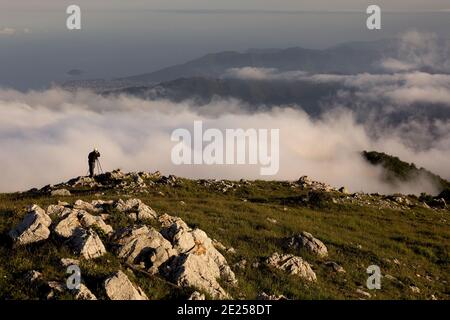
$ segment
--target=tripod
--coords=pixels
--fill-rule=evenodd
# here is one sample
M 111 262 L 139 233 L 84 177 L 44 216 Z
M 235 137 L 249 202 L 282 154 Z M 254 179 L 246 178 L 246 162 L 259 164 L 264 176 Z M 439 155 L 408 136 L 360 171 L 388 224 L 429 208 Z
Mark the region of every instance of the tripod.
M 103 174 L 104 172 L 103 170 L 99 159 L 96 159 L 94 170 L 94 175 L 95 173 L 95 169 L 97 172 L 97 174 Z M 86 176 L 88 176 L 90 174 L 90 170 L 88 168 L 88 172 L 87 170 Z
M 96 165 L 98 174 L 102 173 L 100 174 L 103 174 L 104 173 L 99 159 L 96 160 Z

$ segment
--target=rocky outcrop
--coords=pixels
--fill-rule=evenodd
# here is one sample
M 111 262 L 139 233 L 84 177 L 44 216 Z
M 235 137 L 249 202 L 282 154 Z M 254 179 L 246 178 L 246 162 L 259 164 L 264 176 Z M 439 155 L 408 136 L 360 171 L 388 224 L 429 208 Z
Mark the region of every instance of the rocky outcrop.
M 62 258 L 61 257 L 60 262 L 62 266 L 67 268 L 68 267 L 72 265 L 79 265 L 79 260 L 75 259 L 67 258 Z
M 175 283 L 181 286 L 199 288 L 209 293 L 212 297 L 222 299 L 230 298 L 229 296 L 221 286 L 218 281 L 221 277 L 221 272 L 220 268 L 214 260 L 212 260 L 210 256 L 204 255 L 184 254 L 176 257 L 170 267 L 172 269 L 170 277 Z
M 143 263 L 148 268 L 149 272 L 154 273 L 158 272 L 158 268 L 170 258 L 178 253 L 172 248 L 171 243 L 162 236 L 159 232 L 152 228 L 148 228 L 147 226 L 138 226 L 134 227 L 130 227 L 120 231 L 115 237 L 116 238 L 115 242 L 119 245 L 117 252 L 118 256 L 130 263 L 135 264 Z
M 77 254 L 81 256 L 86 260 L 91 259 L 97 258 L 105 254 L 106 250 L 101 240 L 95 231 L 91 230 L 92 229 L 86 230 L 81 228 L 77 228 L 74 233 L 71 239 L 71 243 Z
M 162 229 L 161 233 L 171 242 L 174 248 L 180 254 L 173 259 L 169 271 L 168 275 L 170 279 L 179 285 L 193 287 L 200 289 L 210 294 L 212 297 L 222 299 L 230 297 L 221 286 L 218 281 L 220 279 L 232 284 L 236 283 L 235 275 L 229 266 L 226 260 L 220 252 L 213 246 L 212 241 L 205 232 L 199 229 L 191 229 L 184 221 L 179 218 L 166 216 L 163 222 L 166 226 Z
M 85 211 L 80 211 L 78 214 L 78 218 L 82 226 L 86 228 L 90 228 L 90 227 L 94 226 L 101 230 L 103 233 L 107 234 L 107 235 L 112 233 L 113 232 L 113 228 L 109 225 L 105 223 L 103 219 L 99 216 L 95 216 L 90 214 Z
M 49 205 L 47 208 L 47 214 L 50 215 L 54 215 L 60 217 L 62 217 L 66 212 L 66 214 L 70 212 L 71 210 L 71 209 L 66 207 L 66 206 L 58 204 L 54 205 Z
M 290 254 L 280 254 L 276 252 L 270 257 L 266 260 L 266 264 L 271 267 L 281 270 L 285 271 L 290 274 L 298 276 L 303 279 L 309 281 L 316 281 L 317 279 L 315 272 L 311 268 L 310 264 L 301 258 Z
M 78 200 L 72 205 L 65 203 L 50 205 L 47 209 L 49 213 L 56 217 L 59 221 L 54 228 L 56 234 L 65 239 L 77 255 L 86 260 L 98 258 L 106 253 L 106 249 L 97 233 L 99 229 L 106 235 L 110 237 L 115 253 L 126 262 L 153 274 L 159 273 L 175 284 L 180 286 L 196 288 L 218 299 L 230 298 L 229 294 L 220 286 L 220 281 L 236 284 L 236 278 L 225 258 L 216 248 L 220 248 L 225 252 L 236 252 L 231 248 L 227 248 L 218 241 L 212 241 L 204 231 L 197 228 L 192 230 L 181 218 L 167 215 L 158 216 L 153 210 L 138 199 L 130 199 L 126 201 L 119 200 L 118 202 L 97 200 L 89 202 Z M 119 272 L 105 282 L 105 288 L 108 292 L 108 297 L 112 299 L 146 299 L 145 295 L 136 287 L 131 284 L 125 274 Z M 130 226 L 115 233 L 110 225 L 106 224 L 102 216 L 107 216 L 113 208 L 125 214 L 135 213 L 138 220 L 157 219 L 161 224 L 161 232 L 147 225 Z M 76 299 L 96 299 L 95 295 L 84 285 L 78 290 L 70 291 Z M 45 220 L 44 226 L 50 226 L 51 221 L 46 212 L 36 206 L 30 214 L 34 217 Z M 78 259 L 61 259 L 61 266 L 66 267 L 74 264 L 79 265 Z M 54 282 L 51 297 L 58 293 L 62 293 L 60 283 Z M 204 295 L 193 295 L 191 299 L 203 299 Z
M 29 209 L 27 214 L 19 225 L 17 225 L 14 229 L 10 231 L 9 235 L 13 240 L 15 244 L 20 245 L 25 245 L 36 242 L 44 240 L 48 238 L 50 234 L 49 228 L 52 222 L 51 218 L 49 217 L 43 209 L 36 205 L 32 205 Z
M 300 249 L 300 250 L 304 249 L 313 254 L 323 258 L 324 257 L 328 256 L 328 252 L 327 248 L 323 243 L 323 242 L 316 238 L 311 234 L 307 232 L 303 232 L 298 235 L 296 235 L 288 239 L 287 246 L 294 249 Z
M 151 208 L 143 203 L 140 199 L 131 199 L 124 201 L 120 199 L 116 204 L 115 207 L 118 211 L 129 214 L 132 219 L 135 220 L 143 221 L 151 219 L 156 219 L 157 215 L 155 211 Z
M 99 186 L 99 185 L 95 180 L 94 178 L 84 176 L 80 176 L 82 177 L 75 178 L 67 182 L 67 185 L 75 187 L 86 187 L 93 188 Z
M 80 228 L 81 224 L 78 218 L 78 210 L 71 210 L 66 216 L 66 217 L 57 224 L 54 230 L 57 235 L 64 238 L 68 238 L 72 237 L 76 229 Z
M 83 201 L 84 200 L 78 200 L 74 203 L 73 208 L 75 209 L 92 212 L 96 212 L 101 211 L 92 205 L 91 203 Z
M 188 300 L 204 300 L 206 299 L 204 294 L 199 293 L 201 292 L 196 291 L 194 292 L 189 296 Z
M 148 300 L 148 298 L 141 288 L 133 284 L 128 278 L 122 271 L 118 271 L 117 273 L 105 280 L 104 285 L 107 297 L 112 300 Z
M 57 190 L 52 190 L 51 192 L 51 196 L 70 196 L 71 194 L 69 190 L 65 189 L 55 189 Z
M 59 222 L 55 228 L 55 232 L 60 236 L 66 238 L 72 237 L 76 229 L 81 227 L 88 228 L 95 227 L 97 228 L 107 235 L 113 233 L 113 228 L 109 225 L 105 223 L 101 216 L 95 216 L 82 209 L 75 209 L 65 209 L 71 211 L 62 211 L 62 214 L 64 214 L 65 218 Z
M 78 300 L 97 300 L 96 296 L 83 284 L 81 282 L 79 289 L 76 289 L 72 290 L 75 299 Z
M 321 182 L 309 180 L 308 176 L 303 176 L 297 181 L 297 185 L 298 185 L 303 189 L 310 189 L 314 191 L 320 191 L 327 192 L 336 191 L 336 189 L 329 185 Z

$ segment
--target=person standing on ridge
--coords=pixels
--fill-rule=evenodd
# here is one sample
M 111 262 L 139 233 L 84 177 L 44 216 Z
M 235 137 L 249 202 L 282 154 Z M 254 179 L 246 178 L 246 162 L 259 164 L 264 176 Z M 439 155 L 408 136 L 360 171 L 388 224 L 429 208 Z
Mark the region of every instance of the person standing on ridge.
M 93 151 L 89 153 L 88 157 L 89 171 L 89 176 L 92 178 L 94 176 L 95 166 L 97 161 L 100 156 L 100 154 L 99 152 L 95 147 Z

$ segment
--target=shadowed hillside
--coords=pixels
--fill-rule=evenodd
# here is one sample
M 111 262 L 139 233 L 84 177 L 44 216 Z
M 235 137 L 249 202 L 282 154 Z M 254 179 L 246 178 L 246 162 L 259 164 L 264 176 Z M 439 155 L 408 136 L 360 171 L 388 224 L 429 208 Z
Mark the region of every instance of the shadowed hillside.
M 409 182 L 420 181 L 420 179 L 425 179 L 431 181 L 442 191 L 450 187 L 450 182 L 431 172 L 423 168 L 417 168 L 414 163 L 407 163 L 394 156 L 374 151 L 363 151 L 362 155 L 370 164 L 378 166 L 382 166 L 384 170 L 384 179 L 388 182 L 394 184 Z

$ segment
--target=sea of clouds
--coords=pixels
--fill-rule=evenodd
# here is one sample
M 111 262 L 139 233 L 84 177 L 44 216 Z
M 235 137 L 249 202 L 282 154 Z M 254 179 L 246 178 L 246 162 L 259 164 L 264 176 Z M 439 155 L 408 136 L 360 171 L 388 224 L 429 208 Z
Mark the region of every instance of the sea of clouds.
M 347 109 L 335 108 L 318 119 L 312 119 L 300 109 L 286 108 L 274 108 L 270 111 L 249 114 L 243 111 L 239 101 L 220 100 L 198 109 L 189 103 L 174 103 L 166 101 L 147 101 L 128 96 L 106 97 L 86 91 L 73 93 L 58 89 L 23 93 L 12 90 L 0 90 L 0 165 L 3 169 L 0 184 L 0 191 L 15 191 L 57 182 L 87 173 L 87 154 L 95 147 L 100 149 L 103 168 L 108 171 L 119 167 L 126 171 L 137 170 L 151 171 L 159 170 L 166 174 L 173 174 L 188 177 L 247 179 L 264 178 L 259 175 L 259 166 L 239 165 L 218 166 L 198 165 L 175 166 L 171 161 L 171 150 L 175 144 L 170 138 L 174 129 L 185 128 L 192 131 L 194 120 L 203 120 L 204 127 L 224 130 L 228 128 L 249 128 L 280 129 L 280 169 L 277 175 L 270 178 L 292 180 L 304 175 L 338 186 L 347 186 L 351 191 L 419 193 L 425 191 L 433 193 L 438 191 L 426 180 L 393 188 L 381 180 L 381 169 L 367 164 L 360 156 L 361 150 L 377 150 L 396 155 L 405 160 L 427 168 L 445 177 L 450 177 L 448 162 L 450 152 L 449 123 L 443 124 L 446 135 L 429 148 L 418 151 L 404 142 L 401 131 L 388 130 L 375 138 L 370 135 L 363 124 L 356 121 L 353 113 Z M 410 125 L 409 134 L 418 136 L 427 135 L 421 126 Z
M 448 56 L 436 53 L 436 38 L 432 35 L 413 32 L 403 36 L 400 49 L 404 59 L 386 57 L 381 63 L 390 71 L 382 74 L 334 75 L 328 74 L 308 74 L 302 71 L 281 72 L 275 69 L 242 68 L 229 70 L 225 76 L 245 79 L 302 80 L 316 82 L 339 82 L 344 87 L 333 100 L 333 105 L 318 118 L 312 118 L 298 106 L 273 108 L 268 111 L 250 112 L 242 102 L 231 99 L 216 100 L 205 106 L 195 106 L 192 102 L 176 103 L 164 100 L 150 101 L 130 96 L 103 96 L 87 91 L 71 92 L 58 88 L 40 91 L 21 92 L 9 89 L 0 89 L 0 165 L 1 169 L 0 192 L 18 191 L 60 182 L 76 176 L 85 175 L 87 170 L 87 155 L 95 146 L 100 150 L 102 167 L 106 170 L 120 168 L 125 171 L 159 171 L 163 173 L 195 178 L 261 179 L 259 165 L 174 165 L 171 160 L 171 151 L 175 144 L 170 138 L 174 129 L 185 128 L 192 131 L 194 121 L 202 120 L 205 128 L 230 129 L 280 129 L 280 171 L 272 179 L 295 180 L 304 174 L 337 187 L 345 186 L 352 191 L 391 193 L 397 192 L 418 194 L 424 192 L 435 194 L 439 191 L 433 184 L 424 179 L 393 187 L 382 180 L 382 168 L 372 166 L 363 160 L 360 154 L 362 150 L 374 150 L 394 155 L 406 161 L 428 169 L 446 178 L 450 179 L 450 120 L 450 76 L 444 72 L 449 67 Z M 389 119 L 390 113 L 419 104 L 424 106 L 439 104 L 448 117 L 426 119 L 411 116 L 396 126 L 389 125 L 380 119 Z M 355 111 L 346 107 L 356 99 L 366 106 L 383 101 L 383 109 L 377 109 L 377 121 L 369 117 L 362 120 Z M 442 68 L 443 73 L 428 73 L 420 68 L 431 65 Z

